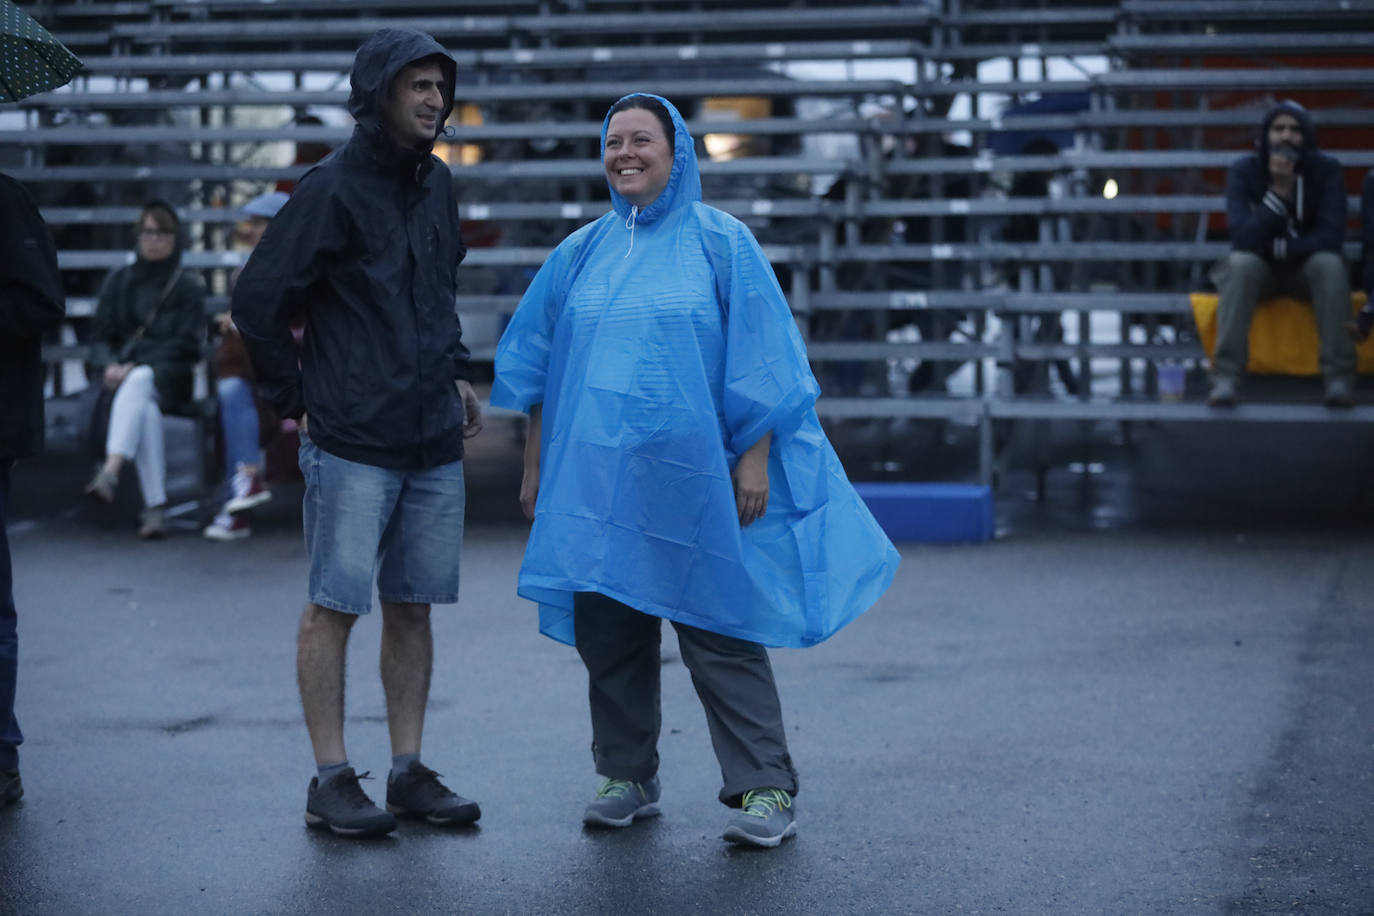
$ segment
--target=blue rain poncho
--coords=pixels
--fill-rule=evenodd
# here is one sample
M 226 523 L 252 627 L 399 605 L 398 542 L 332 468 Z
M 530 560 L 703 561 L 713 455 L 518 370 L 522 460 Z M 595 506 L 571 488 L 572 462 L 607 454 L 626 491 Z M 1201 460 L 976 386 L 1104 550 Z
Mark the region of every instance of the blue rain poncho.
M 872 605 L 889 585 L 898 563 L 897 553 L 847 479 L 812 407 L 819 392 L 792 315 L 770 265 L 749 230 L 738 220 L 701 202 L 700 177 L 691 137 L 674 107 L 663 100 L 675 124 L 675 152 L 668 185 L 652 204 L 640 212 L 612 189 L 613 211 L 573 233 L 549 256 L 523 297 L 498 346 L 492 404 L 526 411 L 543 403 L 540 482 L 534 521 L 518 582 L 518 594 L 539 604 L 541 633 L 573 645 L 572 596 L 580 590 L 600 593 L 646 613 L 773 647 L 804 647 L 827 638 Z M 739 523 L 731 473 L 739 456 L 771 430 L 767 513 L 747 528 Z

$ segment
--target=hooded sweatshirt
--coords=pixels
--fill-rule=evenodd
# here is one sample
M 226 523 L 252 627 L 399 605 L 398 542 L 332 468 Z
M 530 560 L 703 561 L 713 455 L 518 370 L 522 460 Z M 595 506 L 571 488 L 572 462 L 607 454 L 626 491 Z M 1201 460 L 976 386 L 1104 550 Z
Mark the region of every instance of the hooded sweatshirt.
M 1234 250 L 1254 252 L 1274 264 L 1299 266 L 1312 254 L 1320 250 L 1340 253 L 1345 232 L 1346 206 L 1342 169 L 1338 161 L 1320 151 L 1313 123 L 1305 108 L 1293 101 L 1284 101 L 1269 109 L 1260 126 L 1256 152 L 1238 159 L 1228 171 L 1226 190 L 1227 222 Z M 1285 201 L 1270 190 L 1268 128 L 1275 117 L 1286 113 L 1296 117 L 1304 139 L 1296 169 L 1297 177 L 1292 201 Z
M 456 269 L 465 255 L 450 171 L 431 151 L 433 142 L 420 148 L 399 147 L 384 126 L 383 112 L 394 78 L 408 66 L 430 58 L 438 63 L 445 79 L 435 138 L 452 110 L 456 64 L 440 44 L 421 31 L 383 28 L 361 45 L 352 70 L 349 109 L 357 124 L 350 141 L 305 174 L 251 255 L 232 293 L 233 318 L 253 361 L 257 378 L 279 415 L 296 418 L 307 412 L 310 439 L 321 449 L 348 460 L 388 468 L 434 467 L 462 458 L 464 415 L 454 380 L 472 377 L 455 307 Z M 303 318 L 305 333 L 299 352 L 290 333 L 292 322 Z
M 572 603 L 575 591 L 595 591 L 649 614 L 770 646 L 807 646 L 823 640 L 867 609 L 885 590 L 897 568 L 897 553 L 848 481 L 812 407 L 819 393 L 799 333 L 771 266 L 749 230 L 736 218 L 704 204 L 692 138 L 678 112 L 662 98 L 674 124 L 674 152 L 667 187 L 642 211 L 611 189 L 612 211 L 566 238 L 548 258 L 524 296 L 498 346 L 492 404 L 523 410 L 542 403 L 540 484 L 535 519 L 519 577 L 518 594 L 539 603 L 541 632 L 573 644 Z M 740 455 L 771 431 L 768 510 L 747 528 L 738 519 L 731 474 Z

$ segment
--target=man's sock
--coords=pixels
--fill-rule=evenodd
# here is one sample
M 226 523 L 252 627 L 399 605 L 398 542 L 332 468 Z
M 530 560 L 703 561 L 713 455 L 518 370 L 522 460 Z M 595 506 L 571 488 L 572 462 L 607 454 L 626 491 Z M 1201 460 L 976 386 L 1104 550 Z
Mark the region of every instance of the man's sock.
M 392 768 L 390 772 L 389 779 L 394 780 L 406 772 L 412 762 L 418 763 L 421 755 L 417 752 L 409 754 L 394 755 L 392 759 Z
M 319 783 L 322 785 L 331 778 L 349 767 L 348 760 L 337 763 L 323 764 L 317 765 Z

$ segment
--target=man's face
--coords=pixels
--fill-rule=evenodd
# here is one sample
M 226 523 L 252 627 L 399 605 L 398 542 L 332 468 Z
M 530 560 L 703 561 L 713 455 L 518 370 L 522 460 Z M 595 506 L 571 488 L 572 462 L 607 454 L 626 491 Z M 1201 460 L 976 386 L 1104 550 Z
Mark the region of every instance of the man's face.
M 435 139 L 440 126 L 439 119 L 444 107 L 443 91 L 447 88 L 442 69 L 435 62 L 423 62 L 404 68 L 393 80 L 383 112 L 384 127 L 401 147 L 414 148 L 430 145 Z
M 1268 147 L 1271 152 L 1286 147 L 1301 151 L 1303 144 L 1303 135 L 1297 118 L 1290 114 L 1282 113 L 1274 117 L 1270 123 L 1268 130 Z

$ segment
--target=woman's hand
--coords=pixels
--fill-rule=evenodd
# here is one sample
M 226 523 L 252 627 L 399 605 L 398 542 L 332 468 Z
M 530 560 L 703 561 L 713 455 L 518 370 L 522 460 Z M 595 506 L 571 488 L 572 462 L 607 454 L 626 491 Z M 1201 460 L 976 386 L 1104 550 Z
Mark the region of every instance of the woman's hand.
M 528 520 L 534 521 L 540 481 L 542 421 L 542 403 L 531 406 L 526 434 L 523 465 L 524 469 L 519 499 L 521 507 Z
M 732 476 L 739 520 L 742 527 L 747 527 L 766 513 L 769 496 L 768 459 L 771 437 L 770 433 L 764 436 L 740 457 Z
M 533 521 L 535 517 L 535 509 L 539 488 L 540 473 L 538 466 L 532 467 L 526 466 L 522 479 L 519 499 L 521 507 L 527 519 Z
M 128 363 L 116 363 L 106 366 L 103 376 L 103 380 L 105 387 L 111 390 L 116 390 L 128 374 L 132 368 L 132 364 Z

